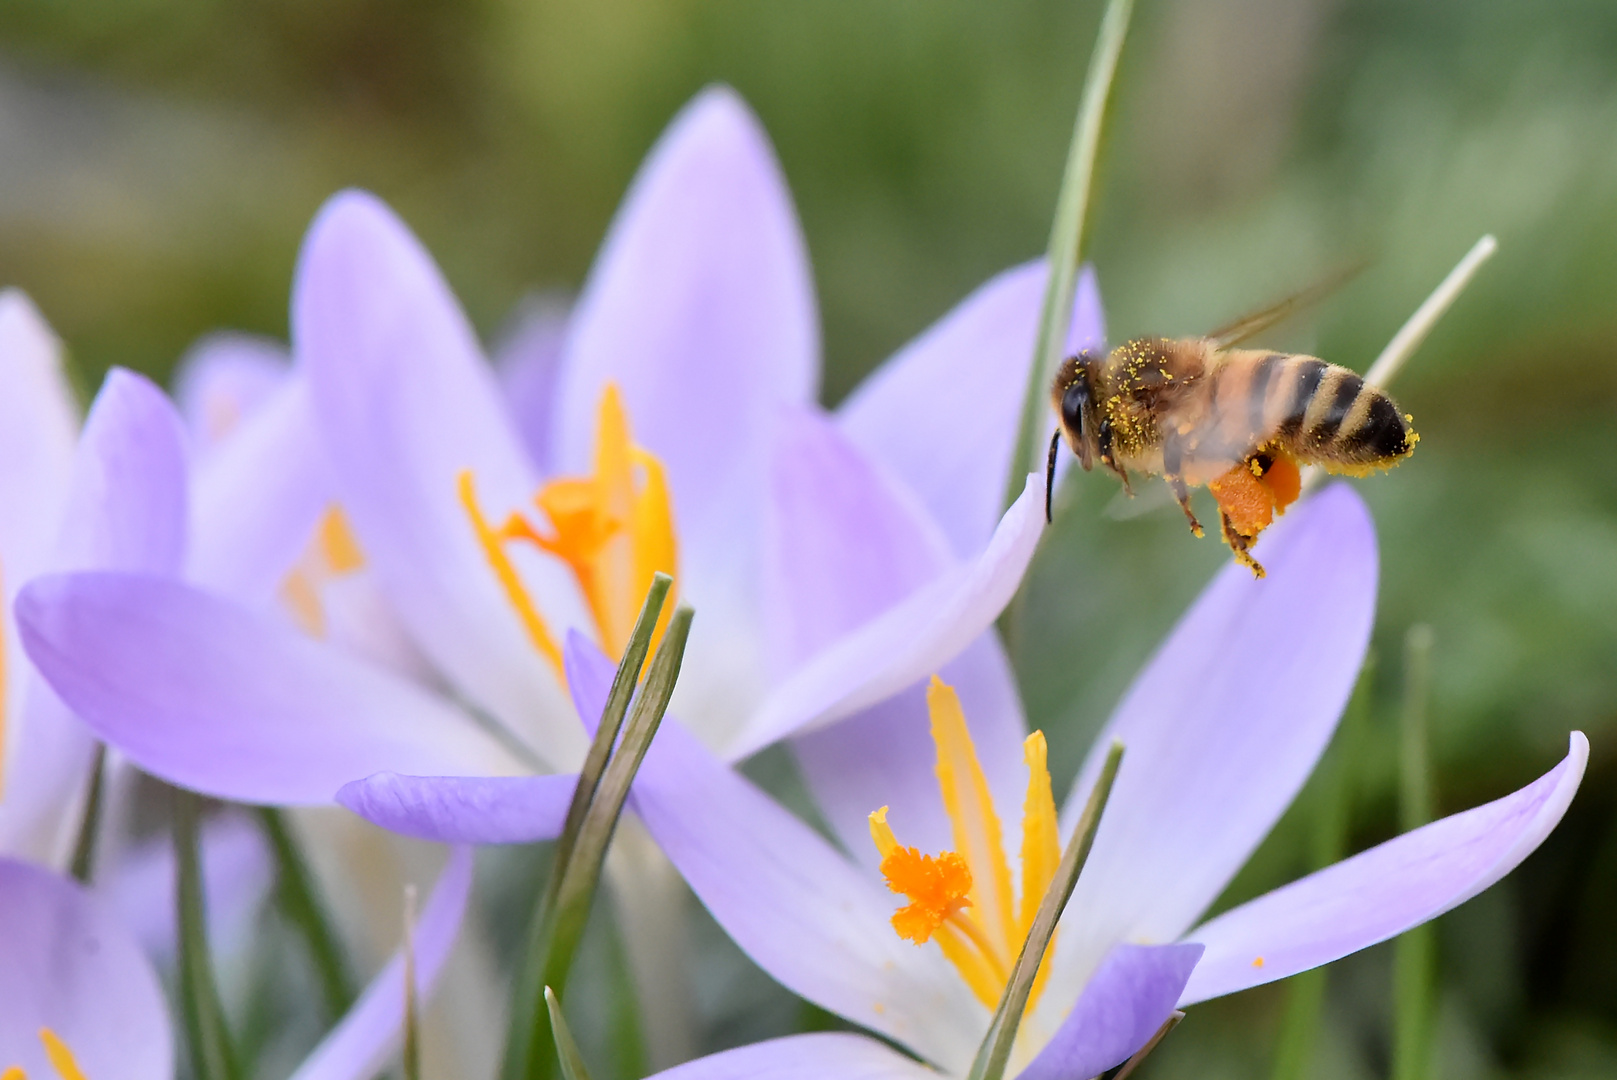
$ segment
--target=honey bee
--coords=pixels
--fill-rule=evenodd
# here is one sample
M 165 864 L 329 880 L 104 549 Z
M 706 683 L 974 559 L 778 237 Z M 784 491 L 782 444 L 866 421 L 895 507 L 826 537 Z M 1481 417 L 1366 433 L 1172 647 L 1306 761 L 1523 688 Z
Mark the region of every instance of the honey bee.
M 1104 356 L 1084 353 L 1065 360 L 1050 389 L 1060 426 L 1050 442 L 1047 466 L 1047 519 L 1059 444 L 1063 437 L 1086 471 L 1097 461 L 1116 474 L 1131 496 L 1130 472 L 1163 476 L 1198 538 L 1204 532 L 1190 505 L 1190 489 L 1205 485 L 1219 506 L 1222 537 L 1240 562 L 1261 578 L 1265 572 L 1249 551 L 1260 534 L 1301 492 L 1300 466 L 1317 465 L 1332 473 L 1360 476 L 1392 467 L 1411 454 L 1419 436 L 1391 398 L 1350 370 L 1306 355 L 1231 348 L 1296 307 L 1296 297 L 1200 339 L 1139 338 L 1127 341 Z

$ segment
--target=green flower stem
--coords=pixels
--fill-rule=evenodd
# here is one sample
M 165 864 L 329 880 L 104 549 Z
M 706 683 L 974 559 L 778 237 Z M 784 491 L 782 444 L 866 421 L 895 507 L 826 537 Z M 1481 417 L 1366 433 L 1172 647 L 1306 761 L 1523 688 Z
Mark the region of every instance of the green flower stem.
M 1009 507 L 1025 488 L 1027 472 L 1041 469 L 1043 448 L 1039 444 L 1039 418 L 1046 407 L 1047 388 L 1058 366 L 1070 321 L 1081 257 L 1081 243 L 1105 110 L 1133 7 L 1133 0 L 1109 0 L 1104 12 L 1085 83 L 1056 207 L 1045 261 L 1049 269 L 1039 326 L 1007 481 L 1004 505 Z
M 1394 947 L 1394 1021 L 1392 1067 L 1392 1080 L 1423 1080 L 1431 1074 L 1431 1038 L 1434 1015 L 1436 943 L 1433 923 L 1426 923 L 1398 937 Z M 1404 832 L 1418 828 L 1432 821 L 1434 798 L 1428 760 L 1427 712 L 1430 693 L 1430 660 L 1433 638 L 1431 628 L 1423 624 L 1411 627 L 1405 641 L 1405 689 L 1400 727 L 1400 823 Z
M 233 1052 L 215 979 L 207 935 L 199 847 L 199 797 L 187 791 L 171 788 L 176 866 L 176 893 L 179 934 L 178 947 L 179 991 L 193 1074 L 200 1080 L 237 1080 L 241 1075 Z
M 404 1080 L 421 1080 L 420 1053 L 420 1031 L 419 1002 L 416 987 L 415 925 L 417 916 L 415 887 L 411 885 L 405 887 L 403 940 L 405 1015 L 402 1058 Z
M 1112 1075 L 1111 1080 L 1126 1080 L 1162 1041 L 1184 1018 L 1186 1014 L 1182 1011 L 1175 1010 L 1145 1045 L 1131 1057 Z
M 544 1080 L 553 1076 L 557 1059 L 551 1049 L 549 1011 L 545 1001 L 546 987 L 564 988 L 568 969 L 584 928 L 606 848 L 636 769 L 660 721 L 679 669 L 692 615 L 687 608 L 675 611 L 638 695 L 635 690 L 672 581 L 661 573 L 655 577 L 618 668 L 595 737 L 583 765 L 561 836 L 556 843 L 550 876 L 531 923 L 527 950 L 517 977 L 502 1076 L 507 1080 Z M 612 750 L 621 729 L 623 737 L 615 755 Z M 635 712 L 624 726 L 632 698 Z
M 1062 913 L 1072 893 L 1090 851 L 1123 756 L 1124 745 L 1115 739 L 1054 877 L 1044 897 L 1013 968 L 995 1014 L 968 1076 L 968 1080 L 1002 1080 L 1035 978 Z
M 319 896 L 311 869 L 301 853 L 282 812 L 274 807 L 259 807 L 256 813 L 268 840 L 276 863 L 278 900 L 281 911 L 303 939 L 314 967 L 328 1020 L 335 1021 L 346 1013 L 356 999 L 356 985 L 328 909 Z
M 81 883 L 87 883 L 91 880 L 104 799 L 106 746 L 101 743 L 97 743 L 92 762 L 84 809 L 70 867 L 72 876 Z

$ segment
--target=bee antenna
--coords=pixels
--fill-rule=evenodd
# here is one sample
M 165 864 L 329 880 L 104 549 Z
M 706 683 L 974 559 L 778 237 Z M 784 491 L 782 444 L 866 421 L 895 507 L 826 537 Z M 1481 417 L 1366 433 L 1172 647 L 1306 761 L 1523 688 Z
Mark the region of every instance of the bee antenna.
M 1059 429 L 1052 434 L 1047 457 L 1046 482 L 1046 522 L 1050 524 L 1053 520 L 1052 513 L 1053 489 L 1055 477 L 1055 470 L 1061 433 Z

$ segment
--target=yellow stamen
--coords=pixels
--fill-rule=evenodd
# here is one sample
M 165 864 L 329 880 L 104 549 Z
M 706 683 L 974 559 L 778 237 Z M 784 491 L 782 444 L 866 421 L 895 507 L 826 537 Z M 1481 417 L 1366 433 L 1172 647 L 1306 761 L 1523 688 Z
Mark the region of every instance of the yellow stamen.
M 522 521 L 514 515 L 505 528 L 497 532 L 490 527 L 477 502 L 473 477 L 469 470 L 459 474 L 459 497 L 472 524 L 479 543 L 498 581 L 518 615 L 532 643 L 560 675 L 563 669 L 561 652 L 521 579 L 504 546 L 515 522 Z
M 323 515 L 299 560 L 283 579 L 279 591 L 280 600 L 289 608 L 300 627 L 312 637 L 324 637 L 329 627 L 322 591 L 333 580 L 356 573 L 365 567 L 365 558 L 341 508 L 333 505 Z
M 926 694 L 937 755 L 936 771 L 944 806 L 953 826 L 954 846 L 963 856 L 973 875 L 972 903 L 999 956 L 1014 956 L 1021 943 L 1016 924 L 1011 874 L 1003 846 L 1003 834 L 986 778 L 979 764 L 959 700 L 953 689 L 934 676 Z
M 891 890 L 906 895 L 912 902 L 893 916 L 894 931 L 917 944 L 934 939 L 980 1002 L 994 1009 L 1060 862 L 1059 826 L 1048 772 L 1046 740 L 1036 731 L 1024 741 L 1024 758 L 1029 770 L 1022 825 L 1020 904 L 1014 902 L 1011 871 L 1005 856 L 1000 823 L 956 693 L 936 677 L 927 690 L 940 789 L 957 850 L 930 856 L 900 844 L 886 820 L 887 806 L 869 815 L 872 840 L 882 857 L 881 870 Z M 1053 938 L 1030 993 L 1027 1012 L 1032 1012 L 1046 982 L 1055 945 Z
M 544 485 L 533 500 L 551 527 L 547 534 L 519 514 L 513 514 L 497 532 L 489 528 L 470 493 L 470 479 L 463 474 L 461 496 L 490 563 L 541 652 L 551 655 L 540 639 L 550 640 L 549 632 L 502 546 L 509 541 L 524 541 L 563 561 L 569 567 L 588 607 L 602 648 L 612 655 L 620 655 L 627 644 L 643 600 L 656 572 L 675 573 L 677 548 L 670 495 L 661 461 L 633 442 L 628 419 L 617 386 L 608 383 L 601 398 L 591 476 L 558 478 Z M 675 606 L 668 602 L 652 640 L 654 648 Z
M 48 1028 L 42 1028 L 38 1034 L 44 1045 L 47 1057 L 53 1067 L 63 1080 L 86 1080 L 76 1061 L 75 1057 L 58 1036 Z
M 27 1080 L 26 1075 L 20 1067 L 16 1066 L 10 1066 L 2 1073 L 0 1073 L 0 1080 Z

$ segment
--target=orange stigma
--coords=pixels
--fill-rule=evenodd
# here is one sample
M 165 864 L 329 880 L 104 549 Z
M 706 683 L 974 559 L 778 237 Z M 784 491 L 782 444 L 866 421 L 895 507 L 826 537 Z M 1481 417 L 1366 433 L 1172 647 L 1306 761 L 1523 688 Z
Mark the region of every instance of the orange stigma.
M 1060 860 L 1059 837 L 1042 733 L 1034 732 L 1023 744 L 1030 777 L 1023 809 L 1019 899 L 990 790 L 978 759 L 955 691 L 934 676 L 927 695 L 937 756 L 936 770 L 944 806 L 952 825 L 954 850 L 930 856 L 900 845 L 887 821 L 887 806 L 869 815 L 872 838 L 882 858 L 880 868 L 891 890 L 911 900 L 891 918 L 898 935 L 919 945 L 934 939 L 975 995 L 987 1008 L 995 1008 Z M 1028 1007 L 1030 1013 L 1046 981 L 1053 941 L 1034 983 Z
M 655 573 L 675 574 L 677 547 L 670 495 L 662 462 L 633 442 L 628 419 L 617 385 L 609 383 L 603 392 L 598 417 L 592 475 L 559 478 L 543 485 L 533 502 L 551 528 L 547 533 L 519 512 L 510 514 L 499 528 L 492 528 L 478 505 L 471 473 L 460 476 L 460 498 L 490 565 L 537 650 L 561 672 L 561 657 L 556 639 L 523 582 L 506 546 L 513 541 L 522 541 L 562 561 L 569 568 L 590 611 L 600 645 L 610 655 L 622 654 Z M 668 602 L 653 638 L 654 649 L 675 605 Z

